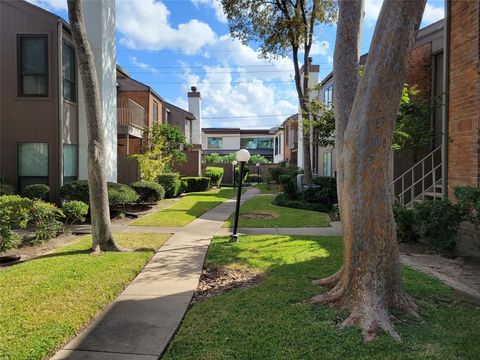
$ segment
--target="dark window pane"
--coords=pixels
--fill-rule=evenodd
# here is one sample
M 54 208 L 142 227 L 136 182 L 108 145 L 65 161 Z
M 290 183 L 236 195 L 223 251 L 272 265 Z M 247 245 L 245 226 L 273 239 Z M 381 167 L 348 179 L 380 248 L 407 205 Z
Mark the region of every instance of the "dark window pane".
M 47 35 L 21 35 L 19 38 L 19 67 L 19 80 L 20 96 L 47 96 L 48 63 L 47 55 L 48 47 Z
M 63 43 L 63 88 L 64 98 L 71 101 L 76 101 L 76 73 L 75 52 L 73 47 L 65 41 Z

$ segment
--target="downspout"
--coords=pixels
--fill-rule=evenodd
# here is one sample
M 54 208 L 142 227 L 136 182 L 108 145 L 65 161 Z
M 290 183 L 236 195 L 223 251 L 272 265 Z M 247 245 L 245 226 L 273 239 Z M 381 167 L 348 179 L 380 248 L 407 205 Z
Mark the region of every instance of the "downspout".
M 443 109 L 442 116 L 442 146 L 441 150 L 442 164 L 442 193 L 444 198 L 448 198 L 448 145 L 449 141 L 448 132 L 449 106 L 449 79 L 450 57 L 450 51 L 449 47 L 450 43 L 450 20 L 451 0 L 445 0 L 445 11 L 444 34 L 444 45 L 443 77 L 442 102 Z
M 58 68 L 58 117 L 59 121 L 58 134 L 58 148 L 59 180 L 58 178 L 59 189 L 63 184 L 63 119 L 63 25 L 62 20 L 59 19 L 57 25 L 58 29 L 57 30 L 58 52 L 57 56 Z

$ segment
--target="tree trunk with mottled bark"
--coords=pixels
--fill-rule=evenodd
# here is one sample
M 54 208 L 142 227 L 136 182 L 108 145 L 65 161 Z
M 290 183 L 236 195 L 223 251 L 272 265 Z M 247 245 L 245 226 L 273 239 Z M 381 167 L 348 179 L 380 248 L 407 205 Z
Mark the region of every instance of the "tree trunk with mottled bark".
M 316 284 L 331 288 L 329 292 L 316 296 L 307 302 L 315 304 L 328 304 L 351 311 L 341 327 L 360 325 L 365 342 L 375 338 L 379 329 L 386 331 L 398 341 L 400 338 L 391 321 L 391 311 L 399 309 L 418 317 L 418 308 L 412 298 L 404 291 L 401 272 L 395 222 L 393 217 L 389 178 L 390 149 L 409 53 L 414 43 L 425 5 L 425 0 L 385 0 L 377 22 L 362 78 L 358 79 L 358 66 L 361 26 L 363 14 L 363 0 L 341 0 L 334 57 L 335 109 L 337 137 L 338 187 L 344 246 L 344 259 L 342 269 L 328 278 L 315 281 Z
M 92 252 L 107 251 L 119 251 L 123 250 L 114 242 L 111 230 L 110 214 L 108 198 L 105 159 L 104 125 L 102 119 L 101 105 L 98 81 L 93 54 L 87 37 L 83 12 L 83 0 L 68 0 L 68 12 L 76 54 L 83 86 L 86 112 L 88 145 L 88 177 L 92 231 Z

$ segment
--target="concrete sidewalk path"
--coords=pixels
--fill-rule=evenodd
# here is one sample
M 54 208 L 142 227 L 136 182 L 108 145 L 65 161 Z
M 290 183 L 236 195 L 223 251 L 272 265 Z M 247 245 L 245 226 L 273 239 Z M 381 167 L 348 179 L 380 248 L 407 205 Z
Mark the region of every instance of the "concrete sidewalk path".
M 302 228 L 238 228 L 238 234 L 255 235 L 306 235 L 329 236 L 341 236 L 341 232 L 338 228 L 332 227 L 315 227 L 307 228 Z M 215 235 L 222 236 L 227 235 L 231 233 L 232 229 L 226 228 L 222 228 L 217 231 Z
M 212 238 L 235 209 L 235 200 L 231 199 L 221 203 L 175 233 L 157 252 L 143 270 L 112 304 L 88 327 L 54 356 L 52 360 L 68 359 L 73 360 L 149 360 L 158 359 L 163 353 L 180 324 L 198 284 L 208 248 Z M 260 190 L 251 188 L 241 196 L 243 202 L 257 195 Z M 136 232 L 144 232 L 144 227 L 131 227 Z

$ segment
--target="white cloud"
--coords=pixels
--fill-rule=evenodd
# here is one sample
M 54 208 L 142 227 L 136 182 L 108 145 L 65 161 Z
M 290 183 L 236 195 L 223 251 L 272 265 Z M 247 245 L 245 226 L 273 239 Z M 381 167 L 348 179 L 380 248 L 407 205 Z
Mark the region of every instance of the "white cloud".
M 326 55 L 328 52 L 330 45 L 328 41 L 321 41 L 319 42 L 314 39 L 310 53 L 312 55 Z
M 143 70 L 148 70 L 146 71 L 153 73 L 151 74 L 156 74 L 158 73 L 158 69 L 149 64 L 139 61 L 137 57 L 133 56 L 132 56 L 129 58 L 131 62 L 135 67 L 140 69 Z
M 43 8 L 50 11 L 58 11 L 60 10 L 67 11 L 68 7 L 67 6 L 67 1 L 65 0 L 26 0 L 29 2 L 35 5 Z
M 217 20 L 222 23 L 227 23 L 227 17 L 223 10 L 223 8 L 220 0 L 191 0 L 194 5 L 198 8 L 201 5 L 206 6 L 211 8 L 215 11 L 215 15 Z
M 134 1 L 123 0 L 117 2 L 116 6 L 117 12 L 117 29 L 120 34 L 120 43 L 132 49 L 143 50 L 161 50 L 165 49 L 174 50 L 178 50 L 187 54 L 193 54 L 199 51 L 203 47 L 208 44 L 214 43 L 216 39 L 216 35 L 209 25 L 196 19 L 192 19 L 186 23 L 179 24 L 176 28 L 169 23 L 169 18 L 170 12 L 162 2 L 154 0 Z
M 437 0 L 438 1 L 431 1 L 427 3 L 425 9 L 422 20 L 422 26 L 425 26 L 443 18 L 444 16 L 444 12 L 443 3 Z M 365 19 L 369 22 L 375 22 L 379 15 L 383 1 L 384 0 L 365 0 Z
M 433 5 L 427 3 L 425 9 L 422 20 L 422 25 L 429 25 L 427 24 L 433 23 L 443 18 L 444 18 L 444 8 L 441 6 L 437 7 Z

